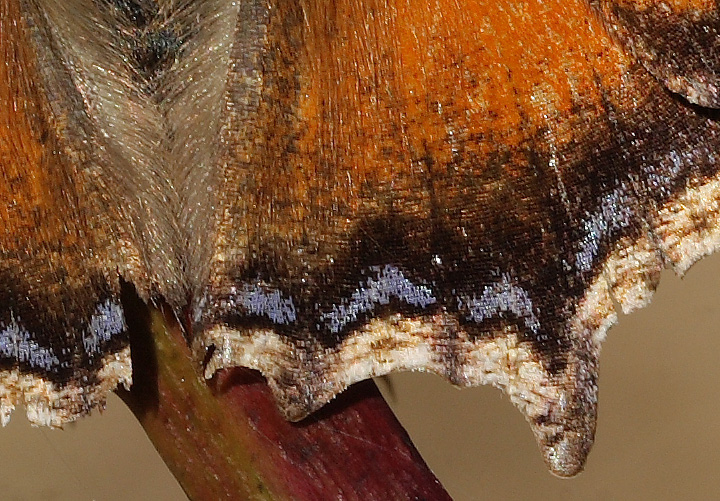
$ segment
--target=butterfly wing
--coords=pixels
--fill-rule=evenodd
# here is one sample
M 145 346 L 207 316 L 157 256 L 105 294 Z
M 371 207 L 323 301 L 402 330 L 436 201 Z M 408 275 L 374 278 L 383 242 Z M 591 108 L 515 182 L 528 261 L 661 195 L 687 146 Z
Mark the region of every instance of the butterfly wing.
M 397 370 L 429 370 L 459 385 L 493 384 L 503 389 L 529 420 L 552 471 L 569 476 L 581 468 L 594 436 L 597 394 L 597 356 L 607 328 L 616 320 L 614 301 L 627 311 L 646 304 L 666 263 L 682 270 L 717 246 L 717 148 L 720 130 L 712 118 L 675 100 L 632 56 L 615 43 L 593 12 L 582 2 L 505 3 L 449 2 L 340 2 L 256 3 L 251 23 L 239 22 L 230 56 L 222 179 L 212 191 L 218 194 L 209 278 L 193 305 L 198 359 L 208 359 L 207 376 L 222 367 L 241 365 L 259 369 L 267 378 L 287 416 L 296 420 L 312 412 L 355 381 Z
M 148 159 L 148 152 L 161 142 L 132 75 L 120 62 L 119 42 L 111 32 L 100 30 L 104 13 L 78 2 L 18 2 L 11 0 L 0 2 L 0 89 L 3 105 L 0 110 L 0 169 L 3 206 L 0 212 L 0 401 L 4 423 L 15 404 L 23 402 L 33 423 L 58 425 L 75 418 L 104 402 L 107 393 L 121 383 L 130 384 L 131 368 L 127 331 L 120 295 L 120 276 L 133 283 L 146 299 L 155 289 L 173 298 L 172 286 L 178 283 L 173 215 L 166 206 L 173 196 L 162 170 L 161 155 Z
M 375 1 L 122 2 L 6 0 L 0 4 L 3 109 L 0 113 L 4 211 L 0 212 L 2 280 L 0 347 L 4 368 L 3 416 L 19 400 L 27 401 L 38 422 L 58 423 L 86 412 L 119 382 L 130 380 L 128 345 L 119 297 L 119 277 L 131 282 L 143 298 L 161 296 L 180 311 L 191 296 L 192 344 L 209 377 L 219 368 L 241 364 L 264 372 L 287 417 L 300 420 L 355 381 L 396 370 L 430 370 L 459 385 L 493 384 L 503 389 L 529 420 L 552 471 L 571 476 L 581 468 L 594 436 L 597 394 L 597 359 L 601 340 L 616 317 L 614 302 L 627 312 L 648 302 L 665 264 L 682 271 L 718 246 L 717 150 L 720 134 L 713 112 L 684 104 L 654 78 L 702 105 L 716 100 L 714 48 L 693 59 L 650 64 L 654 35 L 640 23 L 612 24 L 612 10 L 605 3 L 563 2 L 514 3 Z M 716 7 L 703 12 L 717 20 Z

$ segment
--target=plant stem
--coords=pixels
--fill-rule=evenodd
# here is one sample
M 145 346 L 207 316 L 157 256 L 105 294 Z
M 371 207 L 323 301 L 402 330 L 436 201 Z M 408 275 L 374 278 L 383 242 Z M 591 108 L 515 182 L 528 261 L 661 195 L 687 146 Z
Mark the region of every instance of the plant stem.
M 139 314 L 131 327 L 134 387 L 121 395 L 137 417 L 162 457 L 189 497 L 194 500 L 239 499 L 451 499 L 422 459 L 371 380 L 355 385 L 321 411 L 299 423 L 290 423 L 280 415 L 269 389 L 258 373 L 240 368 L 221 371 L 207 383 L 200 378 L 186 341 L 178 324 L 155 309 L 150 316 Z

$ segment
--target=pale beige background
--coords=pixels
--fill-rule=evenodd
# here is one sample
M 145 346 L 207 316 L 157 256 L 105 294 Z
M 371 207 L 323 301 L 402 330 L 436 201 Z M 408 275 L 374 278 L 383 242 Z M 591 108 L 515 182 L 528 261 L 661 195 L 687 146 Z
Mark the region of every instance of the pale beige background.
M 720 498 L 720 310 L 720 255 L 694 266 L 683 281 L 667 272 L 651 307 L 621 319 L 621 324 L 612 329 L 604 346 L 601 368 L 600 416 L 596 443 L 584 474 L 573 480 L 558 480 L 547 473 L 527 425 L 517 411 L 494 389 L 456 390 L 435 376 L 416 374 L 394 377 L 394 396 L 389 399 L 425 457 L 455 499 L 697 499 Z M 105 413 L 84 420 L 63 432 L 29 428 L 21 415 L 16 415 L 7 429 L 0 431 L 0 499 L 65 500 L 184 499 L 183 495 L 122 403 L 114 397 Z

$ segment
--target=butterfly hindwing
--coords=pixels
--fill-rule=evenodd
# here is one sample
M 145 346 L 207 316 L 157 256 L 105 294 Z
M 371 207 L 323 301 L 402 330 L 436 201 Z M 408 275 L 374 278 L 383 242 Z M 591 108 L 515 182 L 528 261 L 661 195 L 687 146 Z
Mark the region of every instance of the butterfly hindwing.
M 76 117 L 81 112 L 66 68 L 50 51 L 50 34 L 41 19 L 22 16 L 19 2 L 9 1 L 0 3 L 0 88 L 4 94 L 0 111 L 1 184 L 3 208 L 0 212 L 0 396 L 3 422 L 7 421 L 14 405 L 24 403 L 30 419 L 37 424 L 59 425 L 80 415 L 104 401 L 107 393 L 119 383 L 129 384 L 131 377 L 128 341 L 123 311 L 119 298 L 119 276 L 107 256 L 119 236 L 110 219 L 116 209 L 98 191 L 99 180 L 92 173 L 90 144 L 85 123 Z
M 462 2 L 377 4 L 339 1 L 330 8 L 315 2 L 277 2 L 256 12 L 257 28 L 237 31 L 229 81 L 227 124 L 228 142 L 209 283 L 194 305 L 198 358 L 211 351 L 207 374 L 223 366 L 242 365 L 262 370 L 290 418 L 303 418 L 354 381 L 396 370 L 431 370 L 462 386 L 489 383 L 503 388 L 529 419 L 553 471 L 567 476 L 581 467 L 594 435 L 598 346 L 616 317 L 613 300 L 627 311 L 647 303 L 665 263 L 682 269 L 715 246 L 714 236 L 695 223 L 694 212 L 714 219 L 717 126 L 713 119 L 674 100 L 634 57 L 619 46 L 583 2 L 509 4 Z M 692 250 L 673 239 L 679 230 L 702 245 Z M 685 222 L 669 216 L 681 209 L 689 211 Z

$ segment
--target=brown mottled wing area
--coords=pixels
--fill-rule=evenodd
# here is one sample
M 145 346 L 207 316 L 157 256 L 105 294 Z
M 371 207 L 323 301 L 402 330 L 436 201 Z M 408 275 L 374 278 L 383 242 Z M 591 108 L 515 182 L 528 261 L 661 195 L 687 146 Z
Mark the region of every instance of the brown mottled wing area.
M 263 371 L 288 417 L 299 420 L 355 381 L 395 370 L 430 370 L 459 385 L 493 384 L 503 389 L 529 420 L 551 470 L 562 476 L 579 472 L 593 440 L 596 416 L 598 351 L 607 329 L 616 319 L 614 300 L 626 311 L 646 304 L 666 263 L 681 271 L 718 245 L 718 152 L 720 129 L 712 112 L 688 106 L 668 92 L 642 65 L 643 60 L 614 41 L 588 4 L 579 1 L 509 2 L 338 1 L 334 2 L 243 2 L 230 52 L 219 164 L 223 174 L 215 179 L 215 221 L 206 243 L 211 249 L 208 280 L 192 304 L 198 358 L 208 360 L 207 376 L 222 366 L 243 365 Z M 713 78 L 718 61 L 713 51 L 701 53 Z M 684 68 L 686 44 L 677 53 L 678 73 Z M 718 98 L 713 86 L 702 84 L 705 94 Z
M 677 0 L 665 1 L 589 0 L 592 6 L 606 22 L 609 31 L 657 78 L 670 90 L 681 95 L 692 103 L 702 106 L 716 108 L 720 107 L 720 8 L 716 0 Z

